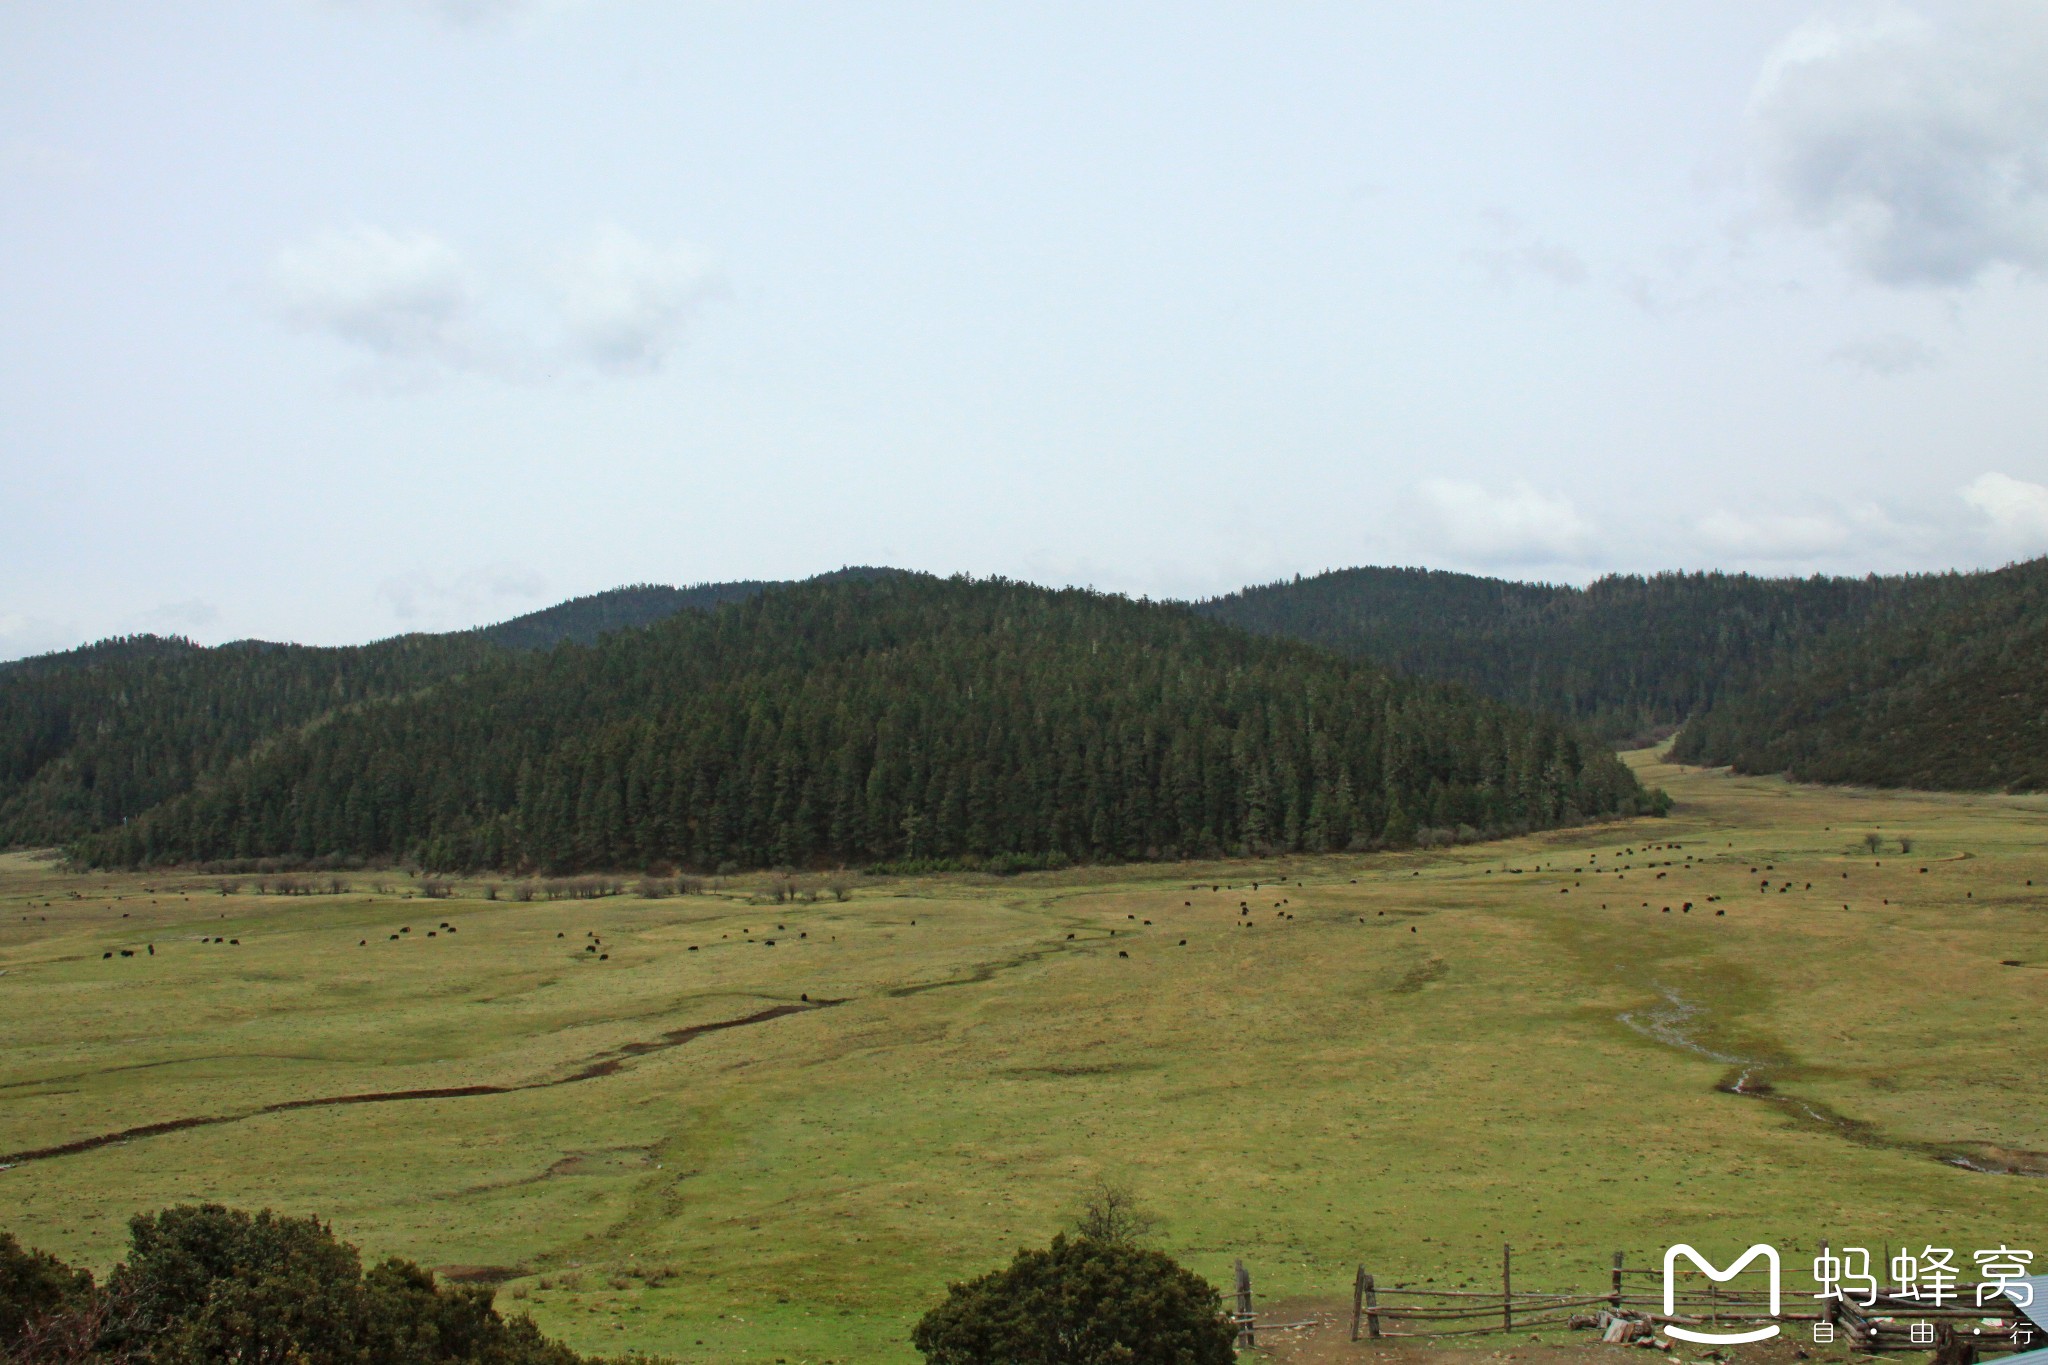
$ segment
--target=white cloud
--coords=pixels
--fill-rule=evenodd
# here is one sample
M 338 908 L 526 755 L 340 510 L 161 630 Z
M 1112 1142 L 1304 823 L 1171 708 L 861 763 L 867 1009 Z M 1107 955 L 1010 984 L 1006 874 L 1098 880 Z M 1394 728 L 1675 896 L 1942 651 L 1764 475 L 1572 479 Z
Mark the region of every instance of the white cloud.
M 469 570 L 449 578 L 422 571 L 387 578 L 378 586 L 378 594 L 394 617 L 407 622 L 425 621 L 443 627 L 476 624 L 478 614 L 504 609 L 506 603 L 529 602 L 541 597 L 547 590 L 546 580 L 534 571 L 514 564 L 502 563 Z
M 643 371 L 657 368 L 697 309 L 717 292 L 718 280 L 703 256 L 685 243 L 658 248 L 614 226 L 599 231 L 588 248 L 569 260 L 560 273 L 562 315 L 573 347 L 593 364 L 610 371 Z
M 1999 472 L 1986 472 L 1959 491 L 1961 499 L 1990 522 L 1993 533 L 2009 547 L 2030 552 L 2048 548 L 2048 486 L 2017 479 Z
M 1791 511 L 1718 509 L 1703 516 L 1693 524 L 1693 545 L 1711 562 L 1728 568 L 1753 567 L 1771 572 L 1797 571 L 1805 568 L 1838 570 L 1845 565 L 1878 563 L 1898 557 L 1929 554 L 1953 529 L 1940 517 L 1928 517 L 1920 508 L 1897 509 L 1871 500 Z
M 1420 484 L 1420 493 L 1437 526 L 1440 544 L 1468 561 L 1484 565 L 1570 563 L 1581 557 L 1587 549 L 1590 528 L 1566 496 L 1540 493 L 1524 481 L 1507 486 L 1491 486 L 1469 481 L 1434 479 Z
M 370 226 L 322 232 L 304 244 L 279 252 L 272 265 L 272 282 L 281 311 L 288 320 L 308 330 L 323 331 L 386 358 L 430 359 L 457 366 L 471 364 L 475 303 L 464 262 L 448 244 L 426 233 L 398 235 Z
M 2048 265 L 2048 39 L 2048 6 L 2011 0 L 1978 0 L 1938 24 L 1901 7 L 1864 7 L 1849 21 L 1818 19 L 1794 31 L 1768 60 L 1751 105 L 1772 188 L 1794 217 L 1828 234 L 1858 270 L 1887 285 L 1965 285 L 1999 264 L 2031 269 Z
M 70 623 L 18 613 L 0 612 L 0 661 L 7 661 L 72 648 L 82 642 L 76 628 Z
M 428 233 L 397 234 L 371 225 L 326 231 L 278 253 L 271 268 L 272 291 L 281 316 L 301 329 L 334 337 L 368 355 L 381 378 L 413 381 L 451 372 L 473 372 L 529 381 L 581 364 L 616 374 L 652 372 L 674 350 L 694 312 L 719 292 L 718 278 L 702 254 L 683 242 L 658 247 L 616 227 L 602 229 L 583 250 L 563 257 L 553 268 L 480 272 L 450 244 Z
M 1749 561 L 1781 562 L 1806 560 L 1843 551 L 1855 540 L 1855 531 L 1840 517 L 1827 513 L 1793 514 L 1742 514 L 1721 510 L 1701 518 L 1696 528 L 1699 541 L 1714 553 Z
M 1829 359 L 1876 375 L 1893 376 L 1930 368 L 1939 361 L 1939 352 L 1914 338 L 1893 334 L 1843 343 L 1830 352 Z

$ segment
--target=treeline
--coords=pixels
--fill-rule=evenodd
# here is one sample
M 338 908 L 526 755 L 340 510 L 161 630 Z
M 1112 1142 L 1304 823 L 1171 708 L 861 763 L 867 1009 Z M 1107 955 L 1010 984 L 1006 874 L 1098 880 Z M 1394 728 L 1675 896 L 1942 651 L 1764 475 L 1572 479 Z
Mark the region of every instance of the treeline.
M 79 862 L 117 866 L 273 856 L 411 858 L 430 868 L 575 870 L 676 864 L 702 870 L 1018 856 L 1086 861 L 1407 845 L 1427 830 L 1493 834 L 1635 813 L 1657 804 L 1611 754 L 1561 723 L 1296 643 L 1258 638 L 1169 606 L 1005 583 L 895 576 L 805 584 L 599 640 L 524 656 L 292 731 L 139 818 L 73 842 Z
M 0 668 L 0 844 L 54 844 L 121 823 L 225 770 L 265 740 L 330 712 L 369 700 L 394 696 L 502 659 L 504 651 L 480 638 L 465 636 L 404 636 L 360 647 L 326 648 L 248 642 L 203 649 L 184 640 L 133 637 Z
M 744 581 L 690 586 L 633 585 L 572 600 L 487 627 L 442 634 L 410 634 L 359 646 L 315 647 L 244 641 L 205 649 L 185 639 L 141 635 L 103 641 L 77 649 L 0 665 L 0 845 L 56 845 L 124 821 L 218 773 L 271 737 L 353 704 L 399 696 L 472 669 L 497 666 L 511 653 L 544 651 L 564 642 L 591 644 L 607 634 L 639 628 L 684 611 L 705 611 L 776 588 L 775 582 Z M 870 578 L 892 571 L 854 566 L 815 581 Z
M 525 705 L 519 689 L 571 687 L 536 658 L 587 645 L 636 676 L 633 638 L 791 586 L 745 581 L 680 589 L 644 584 L 575 600 L 492 627 L 333 649 L 245 642 L 212 648 L 141 635 L 0 666 L 0 846 L 67 844 L 141 820 L 142 828 L 90 845 L 96 857 L 151 858 L 204 847 L 216 862 L 278 857 L 302 865 L 431 852 L 452 863 L 583 867 L 651 845 L 705 866 L 848 856 L 883 866 L 1028 868 L 1155 849 L 1345 847 L 1563 819 L 1450 780 L 1399 798 L 1300 774 L 1337 768 L 1276 743 L 1267 767 L 1243 766 L 1243 792 L 1219 775 L 1241 761 L 1210 750 L 1248 719 L 1217 721 L 1162 691 L 1158 724 L 1192 724 L 1194 738 L 1144 741 L 1171 755 L 1141 782 L 1123 748 L 1091 748 L 1104 716 L 1050 736 L 1036 713 L 977 717 L 988 695 L 941 694 L 963 710 L 942 716 L 914 685 L 918 726 L 936 725 L 958 753 L 898 755 L 896 730 L 858 761 L 886 774 L 857 801 L 815 765 L 845 764 L 843 739 L 815 739 L 814 696 L 773 671 L 720 682 L 687 661 L 677 671 L 741 707 L 748 687 L 770 689 L 807 737 L 732 752 L 728 733 L 703 734 L 656 688 L 659 715 L 622 696 L 601 727 L 556 725 L 550 745 L 501 770 L 513 742 L 489 733 L 475 771 L 437 760 L 432 776 L 387 751 L 377 772 L 349 771 L 345 810 L 333 811 L 326 768 L 279 797 L 280 767 L 324 749 L 299 731 L 333 725 L 351 737 L 397 721 L 351 718 L 366 706 L 424 718 L 432 689 L 457 686 L 456 710 Z M 1681 757 L 1821 780 L 1959 788 L 2035 788 L 2047 780 L 2038 563 L 1996 573 L 1783 581 L 1713 573 L 1604 578 L 1584 590 L 1422 570 L 1360 568 L 1256 588 L 1193 606 L 1198 616 L 1339 651 L 1418 678 L 1463 684 L 1611 742 L 1646 742 L 1685 726 Z M 1199 818 L 1160 817 L 1160 798 L 1100 799 L 1054 826 L 1043 802 L 1164 780 Z M 1436 709 L 1452 724 L 1451 748 L 1470 749 L 1465 701 L 1399 688 L 1398 716 Z M 733 775 L 759 753 L 803 766 L 810 806 L 775 813 L 787 774 Z M 726 755 L 659 777 L 625 749 L 650 746 Z M 839 677 L 875 726 L 901 699 Z M 817 587 L 918 578 L 858 567 L 810 581 Z M 605 831 L 657 807 L 656 833 L 627 839 Z M 634 784 L 614 799 L 600 775 L 628 769 Z M 1082 760 L 1033 748 L 1051 740 L 1082 745 Z M 982 789 L 1021 783 L 1031 796 L 992 799 Z M 143 821 L 144 814 L 203 788 L 207 794 Z M 1001 734 L 957 737 L 992 719 Z M 1119 724 L 1151 705 L 1132 696 Z M 729 648 L 717 664 L 754 665 Z
M 708 611 L 729 602 L 742 600 L 781 585 L 765 581 L 744 580 L 680 588 L 653 584 L 631 585 L 569 600 L 556 605 L 472 632 L 500 648 L 518 651 L 544 650 L 564 642 L 591 644 L 605 634 L 647 626 L 686 610 Z
M 1694 719 L 1673 748 L 1683 761 L 1735 767 L 1746 772 L 1785 772 L 1802 780 L 1945 789 L 2034 791 L 2048 789 L 2048 561 L 2037 560 L 1993 573 L 1944 577 L 1913 601 L 1885 603 L 1851 631 L 1832 638 L 1809 655 L 1788 660 L 1753 687 Z
M 202 1205 L 171 1208 L 131 1220 L 129 1253 L 101 1285 L 91 1276 L 0 1231 L 0 1359 L 15 1365 L 207 1365 L 217 1362 L 298 1362 L 302 1365 L 585 1365 L 585 1357 L 543 1336 L 528 1317 L 503 1318 L 488 1287 L 440 1285 L 431 1273 L 408 1261 L 392 1258 L 365 1270 L 358 1251 L 317 1220 Z
M 1359 568 L 1253 588 L 1198 604 L 1195 610 L 1246 629 L 1305 640 L 1373 660 L 1403 673 L 1465 683 L 1497 699 L 1564 717 L 1615 741 L 1656 738 L 1754 684 L 1772 670 L 1806 656 L 1833 631 L 1856 628 L 1875 613 L 1901 610 L 1965 576 L 1775 579 L 1715 573 L 1604 577 L 1586 588 L 1520 583 L 1425 569 Z

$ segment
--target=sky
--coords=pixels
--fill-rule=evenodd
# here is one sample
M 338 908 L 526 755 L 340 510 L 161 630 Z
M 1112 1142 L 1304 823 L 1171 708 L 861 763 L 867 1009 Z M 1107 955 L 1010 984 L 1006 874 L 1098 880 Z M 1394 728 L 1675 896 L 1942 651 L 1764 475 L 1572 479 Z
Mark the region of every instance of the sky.
M 1415 564 L 1555 582 L 1672 569 L 1861 573 L 1992 566 L 2048 552 L 2048 7 L 2029 3 L 1810 4 L 1760 0 L 1366 3 L 795 3 L 671 0 L 10 0 L 0 30 L 0 659 L 135 631 L 339 643 L 492 621 L 618 584 L 799 577 L 849 564 L 882 564 L 1184 598 L 1351 564 Z

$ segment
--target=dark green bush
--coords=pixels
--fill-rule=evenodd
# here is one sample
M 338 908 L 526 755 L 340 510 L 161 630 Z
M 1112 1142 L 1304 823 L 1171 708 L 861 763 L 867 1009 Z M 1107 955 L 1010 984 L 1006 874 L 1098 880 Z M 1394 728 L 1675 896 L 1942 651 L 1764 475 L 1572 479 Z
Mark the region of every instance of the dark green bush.
M 111 1273 L 103 1290 L 53 1258 L 21 1251 L 12 1238 L 0 1233 L 0 1359 L 34 1365 L 50 1362 L 131 1362 L 135 1365 L 463 1365 L 585 1365 L 575 1351 L 544 1338 L 528 1318 L 501 1318 L 489 1288 L 437 1285 L 431 1273 L 407 1261 L 390 1259 L 364 1272 L 357 1251 L 318 1220 L 207 1205 L 177 1207 L 132 1219 L 130 1256 Z
M 30 1324 L 77 1304 L 94 1292 L 91 1274 L 71 1268 L 49 1253 L 23 1248 L 12 1235 L 0 1231 L 0 1352 L 8 1349 Z
M 1162 1253 L 1129 1244 L 1059 1236 L 1044 1250 L 1021 1250 L 1009 1266 L 969 1282 L 950 1286 L 946 1300 L 926 1314 L 914 1330 L 913 1343 L 932 1365 L 1231 1365 L 1235 1332 L 1215 1288 Z

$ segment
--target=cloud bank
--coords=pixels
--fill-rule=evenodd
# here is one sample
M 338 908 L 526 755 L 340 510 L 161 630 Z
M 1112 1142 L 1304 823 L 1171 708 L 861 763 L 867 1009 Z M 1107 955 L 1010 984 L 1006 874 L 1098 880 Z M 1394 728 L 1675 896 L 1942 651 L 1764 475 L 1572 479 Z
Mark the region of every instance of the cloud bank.
M 301 331 L 331 336 L 382 368 L 414 377 L 437 373 L 469 372 L 530 381 L 581 366 L 611 374 L 652 373 L 680 345 L 688 324 L 702 305 L 720 292 L 721 281 L 705 256 L 684 242 L 658 246 L 617 227 L 602 227 L 582 247 L 558 252 L 552 265 L 487 275 L 441 237 L 361 225 L 325 231 L 277 253 L 270 267 L 271 294 L 281 317 Z
M 1830 353 L 1829 359 L 1874 375 L 1894 376 L 1931 368 L 1940 360 L 1939 352 L 1914 338 L 1897 334 L 1892 334 L 1843 343 Z
M 1364 551 L 1357 562 L 1386 562 L 1405 553 L 1423 562 L 1509 578 L 1585 581 L 1599 574 L 1684 567 L 1779 575 L 1899 570 L 1880 566 L 1937 563 L 1986 568 L 2048 553 L 2048 486 L 1989 470 L 1954 490 L 1953 498 L 1909 503 L 1869 497 L 1813 500 L 1794 506 L 1750 505 L 1711 507 L 1654 524 L 1619 518 L 1611 509 L 1583 514 L 1570 496 L 1527 484 L 1432 478 L 1413 486 L 1415 515 L 1393 541 Z
M 405 623 L 471 621 L 487 614 L 492 621 L 517 606 L 541 600 L 547 592 L 547 580 L 530 568 L 504 562 L 463 571 L 450 577 L 422 570 L 385 578 L 379 585 L 376 593 L 392 616 Z
M 387 357 L 432 358 L 460 366 L 470 352 L 476 300 L 462 259 L 447 243 L 427 234 L 396 235 L 375 227 L 324 231 L 304 243 L 279 252 L 272 265 L 272 283 L 282 316 L 302 329 L 327 332 L 349 344 Z
M 591 363 L 614 372 L 646 371 L 657 368 L 699 306 L 717 294 L 720 285 L 706 258 L 685 243 L 659 249 L 613 226 L 600 231 L 588 248 L 570 257 L 560 274 L 561 312 L 574 348 Z
M 1899 7 L 1865 8 L 1849 19 L 1816 19 L 1793 32 L 1771 56 L 1753 95 L 1751 111 L 1763 148 L 1770 188 L 1794 218 L 1827 234 L 1854 267 L 1876 281 L 1893 286 L 1961 286 L 2002 265 L 2032 270 L 2048 265 L 2048 33 L 2048 5 L 1995 0 L 1962 7 L 1939 22 Z
M 2014 478 L 1999 472 L 1988 472 L 1974 480 L 1960 492 L 1961 499 L 1984 518 L 1990 530 L 2005 546 L 2023 553 L 2034 553 L 2048 547 L 2048 487 Z
M 1465 561 L 1482 565 L 1575 563 L 1582 559 L 1590 545 L 1590 528 L 1567 496 L 1542 493 L 1523 481 L 1497 487 L 1463 480 L 1431 479 L 1420 484 L 1421 499 L 1436 524 L 1437 542 Z

